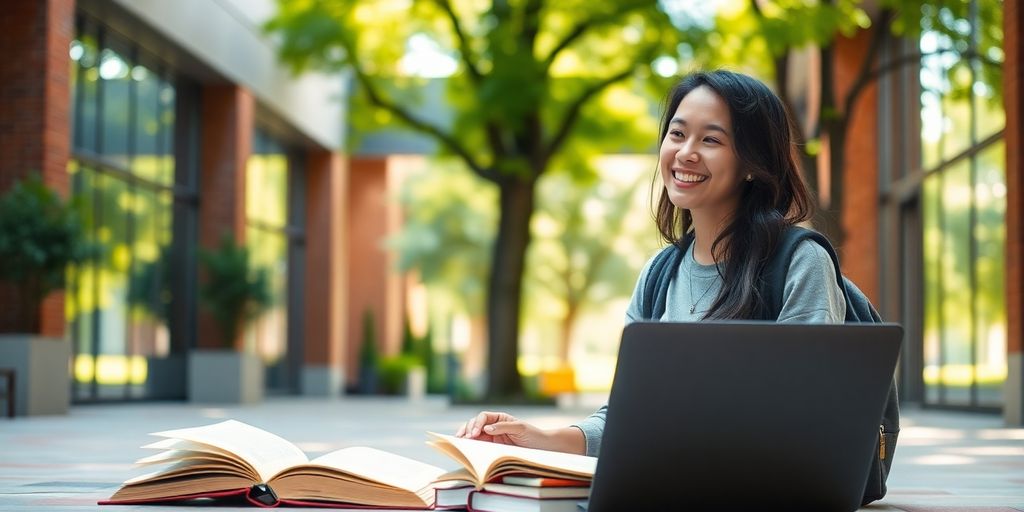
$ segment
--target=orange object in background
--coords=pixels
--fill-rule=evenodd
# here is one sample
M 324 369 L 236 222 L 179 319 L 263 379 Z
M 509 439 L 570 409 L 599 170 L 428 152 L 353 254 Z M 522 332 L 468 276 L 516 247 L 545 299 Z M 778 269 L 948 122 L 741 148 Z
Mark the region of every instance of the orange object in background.
M 539 373 L 539 390 L 542 395 L 547 396 L 554 396 L 563 393 L 572 393 L 577 391 L 575 383 L 575 371 L 572 367 L 567 366 L 552 370 L 546 370 Z

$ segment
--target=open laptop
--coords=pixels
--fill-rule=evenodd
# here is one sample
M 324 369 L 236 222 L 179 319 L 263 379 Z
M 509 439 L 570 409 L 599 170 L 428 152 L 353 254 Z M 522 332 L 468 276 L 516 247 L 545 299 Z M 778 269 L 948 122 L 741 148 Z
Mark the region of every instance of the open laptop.
M 896 324 L 785 324 L 758 322 L 632 323 L 624 329 L 611 393 L 605 431 L 588 507 L 590 512 L 633 510 L 789 510 L 852 511 L 859 507 L 879 434 L 879 425 L 902 341 L 903 329 Z

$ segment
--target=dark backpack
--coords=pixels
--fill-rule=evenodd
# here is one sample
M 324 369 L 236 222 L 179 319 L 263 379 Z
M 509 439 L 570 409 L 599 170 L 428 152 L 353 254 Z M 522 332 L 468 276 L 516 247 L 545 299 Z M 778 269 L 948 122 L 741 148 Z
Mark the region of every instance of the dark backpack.
M 753 318 L 757 320 L 776 320 L 781 311 L 784 288 L 790 262 L 797 247 L 804 240 L 813 240 L 827 250 L 833 262 L 838 282 L 847 304 L 845 322 L 881 322 L 880 316 L 865 295 L 848 279 L 842 275 L 836 253 L 829 241 L 820 233 L 791 225 L 783 231 L 775 251 L 765 267 L 764 279 L 759 290 L 766 303 L 762 318 Z M 899 410 L 895 377 L 894 376 L 880 423 L 879 441 L 872 463 L 862 501 L 862 506 L 882 498 L 886 492 L 886 480 L 891 466 L 899 431 Z M 693 239 L 692 231 L 677 244 L 665 248 L 652 261 L 641 299 L 640 307 L 642 319 L 659 320 L 665 311 L 668 287 Z

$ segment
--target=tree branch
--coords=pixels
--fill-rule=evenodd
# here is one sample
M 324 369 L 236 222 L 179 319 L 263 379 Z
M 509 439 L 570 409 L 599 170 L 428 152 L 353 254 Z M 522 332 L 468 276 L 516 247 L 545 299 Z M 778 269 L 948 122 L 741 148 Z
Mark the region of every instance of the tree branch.
M 759 21 L 763 21 L 765 17 L 761 8 L 757 0 L 750 0 L 750 5 L 752 9 Z
M 638 1 L 636 2 L 620 5 L 618 9 L 610 13 L 602 15 L 596 15 L 592 18 L 581 21 L 560 41 L 556 45 L 544 61 L 542 69 L 548 70 L 559 54 L 581 37 L 590 29 L 596 26 L 613 21 L 625 14 L 635 9 L 650 5 L 650 1 Z
M 445 13 L 448 17 L 459 44 L 459 51 L 463 62 L 471 78 L 474 83 L 479 83 L 482 77 L 481 73 L 474 63 L 474 55 L 469 43 L 468 39 L 456 14 L 449 0 L 435 0 L 435 2 Z
M 410 112 L 394 103 L 383 98 L 368 76 L 360 69 L 353 65 L 353 70 L 358 81 L 363 87 L 371 103 L 397 116 L 412 128 L 435 138 L 445 147 L 462 159 L 470 169 L 483 178 L 493 182 L 497 179 L 497 175 L 492 169 L 488 169 L 479 164 L 467 150 L 455 139 L 449 134 L 444 132 L 438 127 L 414 116 Z
M 633 66 L 594 84 L 582 92 L 570 106 L 550 142 L 544 150 L 542 162 L 547 162 L 560 148 L 565 141 L 578 119 L 584 105 L 592 98 L 611 85 L 632 75 L 634 71 Z
M 871 71 L 875 60 L 880 51 L 881 46 L 886 34 L 890 32 L 890 25 L 895 13 L 890 9 L 882 9 L 879 18 L 879 22 L 872 35 L 868 51 L 863 60 L 861 66 L 851 87 L 844 100 L 844 107 L 841 114 L 845 117 L 849 115 L 856 100 L 870 82 Z

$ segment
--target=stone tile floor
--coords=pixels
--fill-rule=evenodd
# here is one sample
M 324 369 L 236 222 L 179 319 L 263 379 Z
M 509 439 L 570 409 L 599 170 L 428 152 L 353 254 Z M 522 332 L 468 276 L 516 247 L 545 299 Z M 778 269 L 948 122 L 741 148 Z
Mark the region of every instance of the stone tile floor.
M 138 447 L 153 440 L 148 432 L 212 423 L 230 417 L 279 434 L 313 456 L 346 446 L 365 445 L 391 451 L 445 467 L 453 464 L 425 444 L 425 431 L 453 432 L 458 424 L 477 412 L 475 408 L 448 405 L 445 399 L 432 397 L 415 403 L 401 398 L 348 397 L 340 399 L 272 398 L 257 406 L 209 407 L 179 402 L 168 402 L 73 406 L 68 416 L 0 419 L 0 510 L 97 510 L 96 501 L 108 497 L 124 480 L 141 473 L 131 462 L 150 453 Z M 1024 428 L 1004 428 L 1000 416 L 916 409 L 905 409 L 903 415 L 903 428 L 886 498 L 862 510 L 881 511 L 1005 512 L 1024 511 Z M 590 413 L 593 399 L 562 407 L 512 407 L 509 412 L 544 426 L 564 425 Z M 107 510 L 169 510 L 181 507 L 121 506 Z

